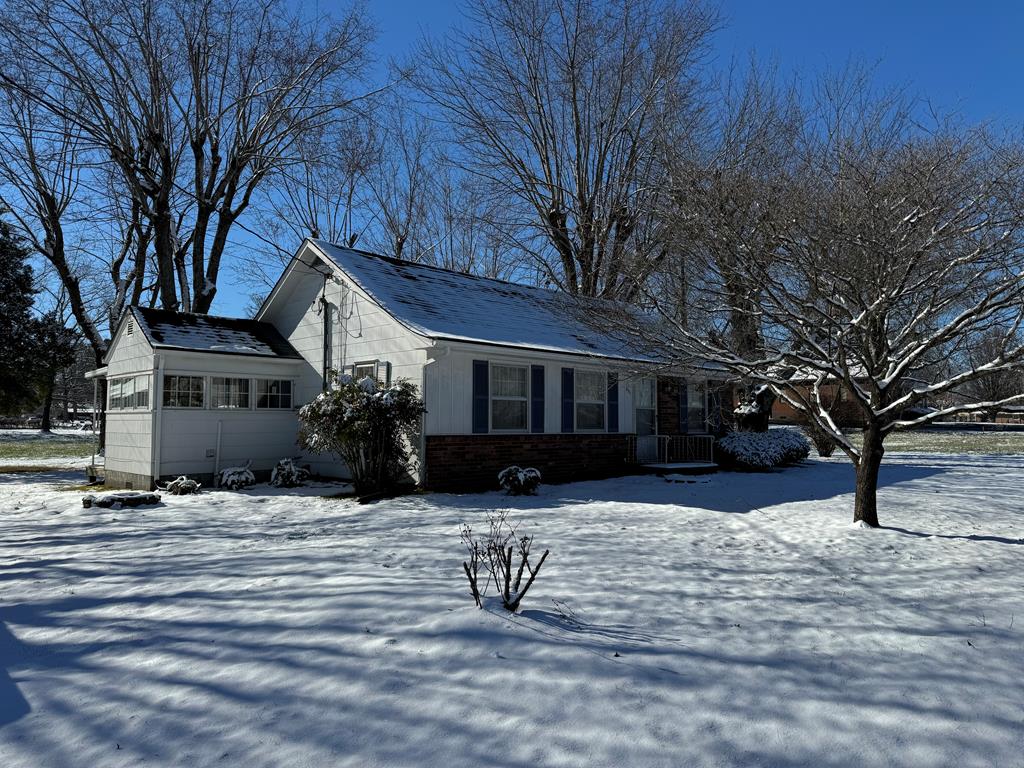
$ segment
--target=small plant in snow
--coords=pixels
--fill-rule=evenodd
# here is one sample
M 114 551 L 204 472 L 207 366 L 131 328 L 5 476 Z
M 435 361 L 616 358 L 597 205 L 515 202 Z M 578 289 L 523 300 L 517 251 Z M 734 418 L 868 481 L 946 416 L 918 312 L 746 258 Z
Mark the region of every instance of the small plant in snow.
M 219 475 L 220 481 L 220 486 L 229 490 L 238 490 L 255 484 L 255 477 L 251 470 L 251 460 L 242 467 L 231 467 L 221 470 Z
M 175 495 L 186 495 L 197 494 L 200 492 L 201 484 L 185 476 L 180 476 L 174 480 L 169 482 L 163 487 L 158 486 L 159 490 Z
M 506 468 L 498 473 L 498 480 L 501 488 L 505 490 L 508 495 L 534 495 L 541 481 L 541 473 L 536 468 L 520 468 L 517 464 Z
M 794 464 L 807 458 L 810 452 L 810 444 L 805 436 L 796 430 L 786 429 L 774 429 L 767 432 L 733 432 L 718 440 L 715 445 L 715 453 L 717 462 L 725 467 L 750 471 L 762 471 Z
M 463 564 L 475 604 L 482 608 L 482 600 L 490 585 L 494 586 L 506 611 L 516 612 L 549 554 L 549 550 L 545 550 L 535 565 L 530 565 L 530 555 L 533 542 L 533 536 L 519 536 L 516 525 L 507 520 L 507 510 L 488 517 L 489 531 L 482 537 L 475 536 L 469 524 L 462 524 L 461 537 L 470 557 Z M 482 590 L 479 579 L 481 568 L 484 572 L 484 581 Z
M 332 373 L 333 387 L 300 410 L 299 441 L 303 448 L 318 453 L 335 453 L 341 456 L 352 475 L 356 493 L 361 494 L 386 491 L 397 485 L 408 466 L 410 445 L 418 428 L 424 408 L 413 383 L 402 380 L 386 386 L 368 377 L 358 381 L 347 375 L 338 375 L 336 371 Z
M 272 472 L 270 484 L 276 487 L 282 487 L 289 488 L 301 486 L 309 477 L 309 471 L 302 467 L 296 466 L 293 458 L 284 458 L 279 461 Z

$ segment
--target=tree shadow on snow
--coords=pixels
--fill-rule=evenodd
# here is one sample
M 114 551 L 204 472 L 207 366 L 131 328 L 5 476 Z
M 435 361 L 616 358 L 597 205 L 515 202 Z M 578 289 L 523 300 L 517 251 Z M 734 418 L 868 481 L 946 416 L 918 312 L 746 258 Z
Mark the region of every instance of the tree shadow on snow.
M 880 528 L 916 538 L 931 538 L 1007 544 L 1014 545 L 1024 545 L 1024 538 L 1012 538 L 989 535 L 980 535 L 976 534 L 962 535 L 935 533 L 931 533 L 920 531 L 915 531 L 900 527 L 883 525 Z
M 447 494 L 430 494 L 427 501 L 440 507 L 470 510 L 490 510 L 504 508 L 515 510 L 549 509 L 565 506 L 606 502 L 645 505 L 671 505 L 731 513 L 747 513 L 764 508 L 798 502 L 822 501 L 853 493 L 855 477 L 852 466 L 848 463 L 811 461 L 786 469 L 762 473 L 722 472 L 711 475 L 697 476 L 678 482 L 651 475 L 637 475 L 601 480 L 542 486 L 537 496 L 511 497 L 499 492 L 467 495 Z M 879 491 L 891 486 L 932 478 L 948 470 L 941 464 L 908 463 L 883 464 L 879 480 Z
M 14 722 L 30 712 L 31 708 L 8 671 L 15 656 L 20 654 L 24 647 L 2 621 L 0 621 L 0 728 L 9 723 Z

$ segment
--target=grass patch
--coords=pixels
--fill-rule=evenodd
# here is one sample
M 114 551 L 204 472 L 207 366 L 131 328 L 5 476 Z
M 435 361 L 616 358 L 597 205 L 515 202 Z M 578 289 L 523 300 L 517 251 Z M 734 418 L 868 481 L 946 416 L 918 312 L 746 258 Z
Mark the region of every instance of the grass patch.
M 976 431 L 939 431 L 922 430 L 918 431 L 897 431 L 888 436 L 885 441 L 886 453 L 904 452 L 913 453 L 995 455 L 1024 454 L 1024 432 Z M 850 431 L 855 444 L 859 444 L 859 431 Z
M 88 457 L 94 452 L 95 442 L 91 440 L 78 438 L 67 440 L 54 439 L 18 440 L 10 440 L 0 437 L 0 460 L 9 459 L 21 459 L 30 458 L 35 459 Z

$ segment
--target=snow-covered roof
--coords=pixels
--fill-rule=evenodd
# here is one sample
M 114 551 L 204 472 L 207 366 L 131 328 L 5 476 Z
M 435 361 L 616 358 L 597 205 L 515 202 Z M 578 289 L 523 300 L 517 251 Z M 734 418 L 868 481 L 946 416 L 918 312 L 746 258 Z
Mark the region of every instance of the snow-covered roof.
M 133 307 L 132 314 L 139 328 L 153 347 L 215 353 L 266 357 L 299 358 L 299 354 L 272 324 L 255 320 L 176 312 L 160 309 Z
M 581 319 L 579 302 L 557 291 L 466 274 L 338 246 L 323 240 L 310 240 L 316 249 L 348 275 L 357 285 L 393 317 L 414 332 L 431 339 L 462 341 L 647 362 L 653 362 L 652 358 L 611 333 L 597 328 Z M 586 311 L 594 318 L 615 308 L 610 302 L 595 300 L 584 300 Z

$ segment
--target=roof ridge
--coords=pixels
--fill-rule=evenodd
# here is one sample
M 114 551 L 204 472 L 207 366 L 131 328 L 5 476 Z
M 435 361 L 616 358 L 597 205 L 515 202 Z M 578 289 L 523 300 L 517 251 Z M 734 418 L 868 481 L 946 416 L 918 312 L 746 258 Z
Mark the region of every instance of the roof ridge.
M 557 288 L 546 287 L 467 272 L 440 266 L 433 264 L 376 253 L 363 249 L 341 245 L 322 238 L 310 238 L 315 243 L 324 243 L 340 250 L 346 250 L 364 256 L 398 264 L 422 268 L 434 271 L 446 273 L 461 277 L 484 281 L 488 281 L 523 289 L 541 291 L 552 294 L 575 298 L 600 298 L 575 296 Z

